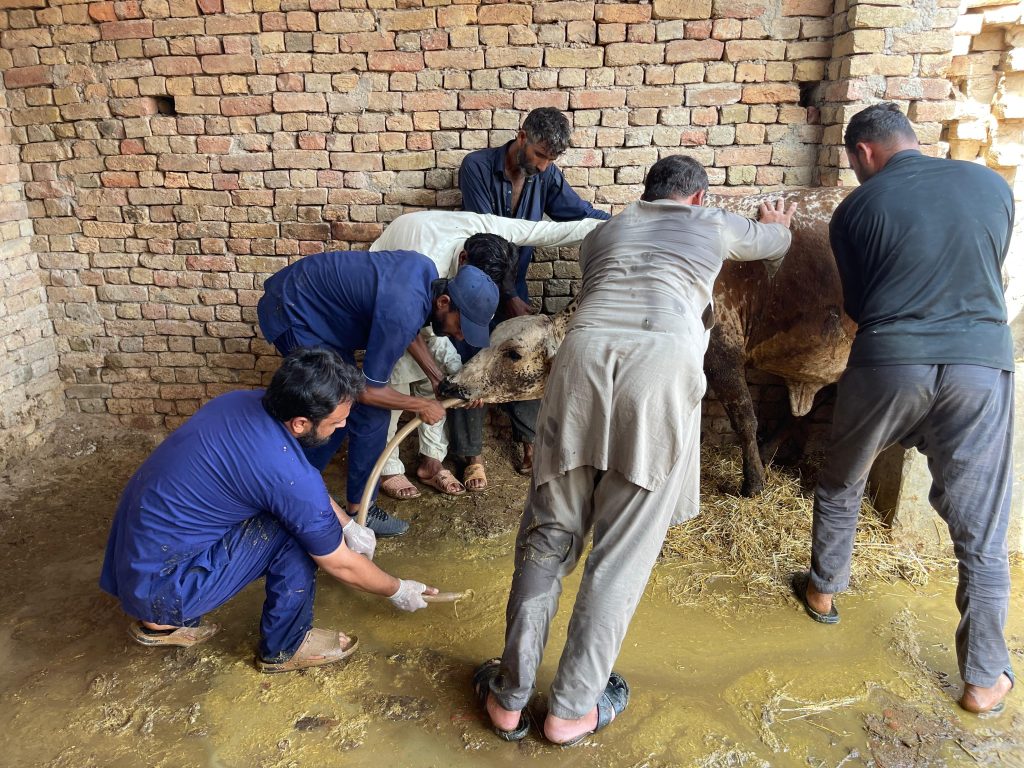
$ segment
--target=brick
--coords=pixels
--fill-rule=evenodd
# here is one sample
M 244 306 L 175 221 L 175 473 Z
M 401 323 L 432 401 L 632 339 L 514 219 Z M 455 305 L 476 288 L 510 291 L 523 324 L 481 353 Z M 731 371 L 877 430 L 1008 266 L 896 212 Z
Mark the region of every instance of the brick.
M 907 55 L 899 56 L 895 55 L 875 54 L 853 56 L 843 61 L 841 69 L 841 77 L 855 77 L 867 75 L 874 75 L 897 76 L 908 75 L 913 71 L 914 65 L 913 56 Z
M 739 102 L 743 92 L 741 86 L 737 85 L 694 85 L 687 88 L 685 106 L 717 106 Z
M 625 3 L 615 3 L 613 4 L 600 4 L 596 5 L 595 17 L 597 21 L 610 23 L 633 24 L 641 23 L 651 20 L 651 6 Z
M 419 52 L 391 51 L 375 51 L 367 54 L 367 66 L 370 71 L 408 72 L 416 72 L 424 69 L 424 54 Z
M 831 16 L 836 10 L 836 5 L 834 0 L 783 0 L 782 5 L 782 14 L 785 16 L 803 16 L 826 17 Z
M 568 108 L 569 96 L 566 92 L 552 91 L 517 91 L 514 96 L 514 105 L 515 109 L 525 112 L 542 107 L 550 107 L 564 111 Z
M 459 110 L 478 110 L 511 109 L 513 105 L 513 95 L 506 91 L 461 91 L 458 96 Z
M 280 113 L 295 112 L 309 112 L 322 113 L 326 111 L 327 107 L 326 97 L 320 93 L 290 93 L 280 92 L 273 94 L 273 110 Z
M 97 22 L 107 22 L 116 21 L 118 18 L 115 12 L 113 2 L 94 2 L 89 4 L 88 14 L 91 19 Z
M 770 163 L 773 149 L 771 145 L 765 145 L 725 147 L 715 150 L 715 165 L 719 167 L 728 167 L 734 165 L 762 165 Z
M 731 40 L 725 43 L 725 60 L 730 62 L 745 61 L 773 61 L 784 60 L 786 55 L 786 43 L 782 41 L 770 41 L 758 40 L 754 41 L 740 40 Z
M 534 4 L 532 22 L 536 24 L 553 23 L 563 21 L 574 21 L 593 20 L 595 13 L 595 2 L 573 2 L 556 1 Z
M 267 114 L 273 111 L 272 99 L 270 95 L 261 95 L 257 96 L 224 97 L 220 103 L 221 113 L 226 116 L 247 116 Z
M 453 6 L 441 7 L 437 9 L 437 23 L 439 28 L 444 29 L 452 29 L 458 27 L 464 27 L 477 24 L 477 7 L 473 5 L 455 5 Z
M 663 88 L 644 88 L 630 91 L 627 96 L 627 106 L 633 109 L 648 107 L 673 107 L 682 104 L 684 97 L 684 89 L 680 87 L 667 87 Z
M 380 14 L 380 29 L 386 31 L 412 31 L 432 29 L 436 27 L 436 17 L 433 9 L 419 9 L 415 10 L 384 11 Z
M 665 61 L 665 45 L 661 44 L 626 43 L 612 43 L 605 47 L 605 66 L 626 66 L 644 64 L 659 64 Z
M 459 49 L 448 50 L 428 51 L 424 54 L 425 65 L 434 69 L 452 69 L 470 71 L 484 69 L 484 52 L 481 50 Z
M 553 68 L 586 68 L 601 67 L 603 63 L 603 48 L 548 48 L 545 53 L 545 66 Z
M 669 42 L 665 47 L 665 63 L 677 63 L 697 61 L 715 61 L 720 60 L 725 49 L 725 43 L 718 40 L 706 39 L 708 40 L 680 40 Z
M 892 77 L 886 83 L 885 99 L 913 99 L 940 100 L 949 98 L 951 90 L 951 83 L 943 78 L 910 78 Z
M 372 12 L 364 11 L 347 11 L 318 13 L 320 31 L 328 33 L 345 33 L 373 31 L 376 27 L 376 21 Z
M 140 20 L 119 21 L 100 23 L 101 39 L 106 40 L 141 39 L 153 37 L 154 24 L 152 20 Z
M 155 57 L 153 60 L 154 70 L 157 75 L 168 76 L 180 76 L 197 74 L 203 71 L 199 59 L 193 56 L 167 56 L 165 57 Z
M 500 4 L 496 5 L 485 5 L 478 8 L 477 17 L 479 25 L 529 25 L 532 20 L 532 10 L 529 5 L 519 4 Z
M 429 111 L 445 111 L 457 109 L 457 94 L 446 91 L 422 91 L 402 94 L 402 107 L 406 112 Z
M 395 47 L 395 34 L 391 32 L 361 32 L 341 35 L 339 39 L 339 50 L 344 53 L 380 51 L 393 51 Z
M 909 105 L 907 114 L 908 118 L 915 123 L 928 122 L 947 122 L 953 119 L 956 113 L 956 103 L 952 101 L 915 101 Z
M 7 88 L 12 89 L 32 87 L 52 84 L 52 67 L 40 65 L 17 67 L 5 70 L 3 74 L 5 84 Z
M 654 0 L 653 7 L 653 18 L 658 19 L 707 19 L 711 17 L 712 9 L 712 0 Z
M 885 30 L 858 29 L 839 36 L 834 40 L 832 54 L 837 57 L 860 53 L 875 53 L 883 50 L 885 43 Z
M 507 47 L 500 46 L 485 48 L 485 61 L 487 67 L 493 69 L 515 67 L 538 68 L 542 65 L 543 50 L 535 47 Z
M 640 166 L 648 166 L 654 163 L 658 158 L 658 150 L 653 147 L 639 147 L 624 149 L 609 149 L 604 152 L 604 161 L 605 167 Z
M 918 13 L 916 9 L 909 7 L 888 7 L 857 4 L 853 6 L 847 14 L 847 23 L 851 29 L 866 28 L 888 29 L 903 27 L 916 20 Z
M 383 231 L 383 225 L 374 223 L 353 223 L 336 221 L 331 223 L 331 238 L 337 240 L 355 242 L 371 242 L 379 237 Z
M 951 51 L 954 37 L 951 30 L 934 30 L 921 33 L 895 36 L 893 42 L 891 50 L 895 53 L 943 53 Z
M 799 86 L 787 83 L 768 83 L 764 84 L 747 85 L 743 87 L 741 102 L 748 104 L 776 104 L 788 102 L 793 103 L 800 102 L 800 91 Z
M 221 55 L 208 55 L 201 57 L 201 64 L 204 72 L 212 74 L 245 73 L 256 73 L 256 63 L 253 56 L 242 54 L 223 54 Z
M 613 109 L 625 106 L 626 95 L 623 90 L 587 90 L 583 91 L 573 91 L 570 95 L 570 105 L 574 110 L 601 109 Z
M 764 17 L 774 4 L 766 0 L 713 0 L 713 18 L 732 18 L 743 19 Z

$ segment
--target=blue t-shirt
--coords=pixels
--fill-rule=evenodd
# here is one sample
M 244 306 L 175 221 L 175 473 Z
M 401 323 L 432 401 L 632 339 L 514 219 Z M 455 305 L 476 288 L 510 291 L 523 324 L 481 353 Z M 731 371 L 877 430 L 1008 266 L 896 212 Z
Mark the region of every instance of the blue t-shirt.
M 574 221 L 586 218 L 609 219 L 611 215 L 595 208 L 579 196 L 565 180 L 561 171 L 552 163 L 541 173 L 526 178 L 516 209 L 512 210 L 512 184 L 506 176 L 504 162 L 510 142 L 500 147 L 477 150 L 467 155 L 460 165 L 459 184 L 462 195 L 463 210 L 529 221 L 541 221 L 545 215 L 555 222 Z M 534 248 L 526 246 L 519 249 L 519 267 L 516 283 L 517 294 L 523 301 L 529 301 L 526 279 Z M 504 294 L 502 301 L 513 297 Z
M 209 561 L 230 529 L 265 512 L 270 514 L 312 555 L 321 556 L 333 552 L 341 544 L 342 532 L 320 472 L 309 464 L 297 440 L 262 405 L 263 390 L 229 392 L 210 401 L 159 445 L 134 474 L 123 493 L 111 529 L 99 586 L 121 600 L 128 614 L 143 617 L 151 615 L 153 593 L 182 588 L 175 577 L 180 567 L 198 565 L 214 571 L 218 565 Z
M 363 372 L 370 386 L 382 386 L 387 384 L 394 366 L 421 328 L 428 324 L 432 308 L 432 282 L 439 278 L 435 265 L 425 255 L 412 251 L 336 251 L 307 256 L 275 273 L 264 285 L 265 295 L 258 308 L 260 328 L 271 343 L 286 331 L 292 331 L 299 346 L 326 345 L 340 352 L 351 363 L 354 350 L 366 349 Z

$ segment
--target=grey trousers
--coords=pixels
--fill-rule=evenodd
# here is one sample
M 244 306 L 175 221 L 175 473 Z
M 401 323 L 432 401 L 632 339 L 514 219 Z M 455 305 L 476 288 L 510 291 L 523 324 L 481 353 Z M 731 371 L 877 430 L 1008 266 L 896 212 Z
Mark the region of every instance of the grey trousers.
M 588 532 L 593 532 L 593 542 L 569 624 L 566 644 L 550 691 L 549 712 L 560 718 L 577 719 L 592 711 L 605 688 L 633 614 L 642 595 L 676 507 L 686 467 L 681 461 L 658 491 L 648 491 L 627 481 L 619 472 L 579 467 L 539 487 L 531 486 L 516 544 L 515 568 L 507 609 L 505 646 L 500 674 L 492 683 L 492 690 L 502 707 L 514 711 L 525 707 L 532 693 L 552 619 L 558 607 L 562 579 L 574 569 L 582 553 Z
M 902 365 L 848 368 L 840 380 L 827 459 L 815 493 L 812 539 L 811 581 L 820 592 L 835 593 L 847 588 L 857 519 L 868 474 L 878 453 L 898 442 L 906 448 L 915 447 L 926 457 L 933 482 L 928 500 L 948 526 L 958 562 L 959 582 L 955 600 L 961 617 L 956 633 L 957 659 L 964 682 L 990 687 L 1004 671 L 1013 679 L 1004 634 L 1010 591 L 1007 537 L 1011 491 L 1012 449 L 1013 373 L 981 366 L 951 365 Z

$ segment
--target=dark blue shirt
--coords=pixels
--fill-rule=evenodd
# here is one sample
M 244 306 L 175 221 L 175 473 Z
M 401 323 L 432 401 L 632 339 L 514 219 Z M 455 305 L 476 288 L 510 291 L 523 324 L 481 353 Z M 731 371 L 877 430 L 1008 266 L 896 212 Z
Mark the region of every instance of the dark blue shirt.
M 297 346 L 325 345 L 339 351 L 351 364 L 354 350 L 366 349 L 362 370 L 370 386 L 385 386 L 394 366 L 420 329 L 428 324 L 432 308 L 432 283 L 439 278 L 436 267 L 428 257 L 413 251 L 343 251 L 309 255 L 279 271 L 267 280 L 264 287 L 265 295 L 258 308 L 260 328 L 271 343 L 286 331 L 292 331 Z
M 907 364 L 974 364 L 1014 371 L 1013 347 L 1002 290 L 1001 267 L 1007 255 L 1014 216 L 1014 204 L 1009 184 L 994 171 L 976 163 L 928 157 L 914 149 L 893 154 L 884 168 L 851 193 L 836 209 L 830 224 L 830 239 L 843 285 L 845 311 L 859 324 L 848 363 L 852 366 Z
M 195 580 L 181 577 L 181 567 L 216 573 L 227 554 L 218 544 L 232 528 L 263 513 L 270 513 L 312 556 L 332 553 L 341 544 L 342 532 L 320 472 L 309 464 L 299 444 L 282 423 L 269 416 L 261 402 L 263 390 L 231 392 L 212 399 L 161 443 L 132 476 L 121 498 L 110 533 L 99 586 L 120 599 L 128 614 L 146 619 L 152 615 L 154 594 L 183 593 L 195 588 Z
M 516 209 L 512 211 L 512 184 L 505 172 L 505 158 L 510 142 L 501 147 L 483 149 L 472 152 L 463 159 L 459 174 L 459 183 L 462 194 L 463 210 L 531 221 L 541 221 L 544 215 L 557 222 L 574 221 L 585 218 L 610 219 L 610 214 L 596 209 L 577 194 L 565 180 L 561 171 L 552 163 L 542 173 L 527 177 Z M 519 253 L 519 266 L 516 283 L 517 295 L 525 301 L 529 301 L 526 278 L 534 247 L 521 247 Z M 502 295 L 503 300 L 513 297 Z

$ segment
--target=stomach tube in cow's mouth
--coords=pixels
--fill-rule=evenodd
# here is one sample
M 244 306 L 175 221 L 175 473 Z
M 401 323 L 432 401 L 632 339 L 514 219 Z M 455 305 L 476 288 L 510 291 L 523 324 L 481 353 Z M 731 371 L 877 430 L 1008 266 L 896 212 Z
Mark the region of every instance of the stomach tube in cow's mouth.
M 468 391 L 460 385 L 452 381 L 446 376 L 439 384 L 438 391 L 441 398 L 457 398 L 461 400 L 470 399 Z

